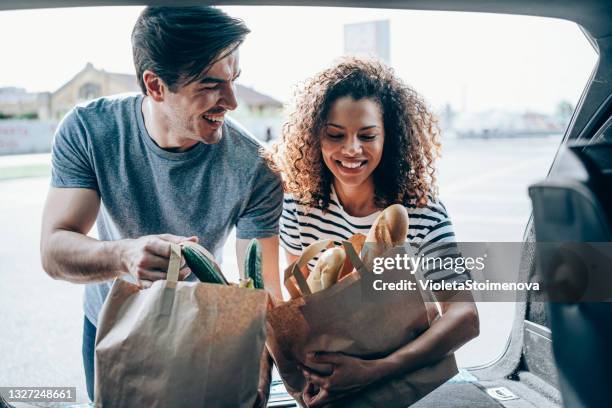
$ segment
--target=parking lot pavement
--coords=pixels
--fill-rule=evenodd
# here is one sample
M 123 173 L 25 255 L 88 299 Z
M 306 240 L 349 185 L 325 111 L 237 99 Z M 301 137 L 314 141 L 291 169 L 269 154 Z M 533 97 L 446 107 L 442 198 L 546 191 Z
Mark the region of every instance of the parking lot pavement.
M 38 154 L 16 155 L 0 155 L 0 168 L 26 166 L 41 164 L 51 164 L 51 153 L 36 153 Z
M 43 201 L 50 181 L 44 178 L 0 182 L 0 223 L 2 230 L 0 241 L 1 276 L 0 291 L 0 349 L 2 353 L 0 360 L 0 386 L 76 386 L 78 401 L 86 401 L 84 380 L 82 375 L 80 334 L 82 327 L 81 287 L 70 283 L 52 280 L 41 270 L 38 245 Z
M 82 286 L 53 280 L 46 275 L 41 268 L 38 249 L 42 208 L 49 183 L 48 177 L 0 181 L 0 223 L 2 230 L 0 241 L 1 278 L 0 289 L 0 348 L 0 386 L 77 386 L 77 402 L 87 402 L 81 362 Z M 530 140 L 458 140 L 447 143 L 440 166 L 440 194 L 453 220 L 458 239 L 462 241 L 520 241 L 529 215 L 529 201 L 526 188 L 528 184 L 544 177 L 552 160 L 560 138 Z M 493 360 L 503 351 L 513 317 L 514 304 L 509 303 L 478 304 L 481 318 L 481 336 L 456 352 L 460 366 L 469 366 Z M 226 244 L 224 271 L 235 271 L 233 239 Z M 44 160 L 38 155 L 36 160 Z

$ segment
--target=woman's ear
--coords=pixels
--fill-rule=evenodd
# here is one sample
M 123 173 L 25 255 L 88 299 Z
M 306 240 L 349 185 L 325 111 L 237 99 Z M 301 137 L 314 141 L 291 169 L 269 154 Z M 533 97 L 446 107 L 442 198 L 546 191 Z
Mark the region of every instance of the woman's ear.
M 145 86 L 147 91 L 147 95 L 151 97 L 154 101 L 159 102 L 163 102 L 167 91 L 167 87 L 160 77 L 153 72 L 149 70 L 145 70 L 142 75 L 143 82 Z

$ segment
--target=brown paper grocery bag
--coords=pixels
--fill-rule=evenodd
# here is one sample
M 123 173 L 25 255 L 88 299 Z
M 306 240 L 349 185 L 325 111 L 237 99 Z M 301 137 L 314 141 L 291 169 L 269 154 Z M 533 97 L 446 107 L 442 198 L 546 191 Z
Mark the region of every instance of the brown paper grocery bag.
M 430 323 L 420 292 L 383 293 L 374 297 L 369 297 L 365 286 L 370 284 L 374 276 L 362 263 L 349 242 L 343 242 L 348 256 L 357 270 L 326 290 L 311 294 L 300 268 L 329 244 L 325 241 L 319 241 L 306 249 L 302 257 L 286 269 L 285 280 L 293 276 L 304 296 L 278 305 L 267 313 L 267 344 L 289 393 L 302 405 L 301 394 L 307 382 L 297 366 L 304 362 L 307 353 L 313 351 L 337 352 L 364 358 L 380 358 L 393 352 L 428 329 Z M 328 405 L 336 407 L 405 407 L 415 402 L 458 373 L 454 355 L 449 355 L 437 363 L 388 381 L 373 384 L 358 393 Z M 415 280 L 414 276 L 401 271 L 385 271 L 389 278 L 398 277 Z M 382 256 L 392 256 L 403 251 L 402 246 L 388 251 Z M 321 371 L 326 371 L 326 367 L 320 367 Z
M 154 282 L 150 288 L 141 290 L 135 285 L 117 278 L 102 309 L 97 330 L 95 356 L 95 407 L 251 407 L 256 399 L 259 376 L 259 365 L 265 341 L 264 323 L 266 306 L 265 291 L 195 282 L 177 282 L 180 262 L 180 247 L 173 244 L 167 279 Z

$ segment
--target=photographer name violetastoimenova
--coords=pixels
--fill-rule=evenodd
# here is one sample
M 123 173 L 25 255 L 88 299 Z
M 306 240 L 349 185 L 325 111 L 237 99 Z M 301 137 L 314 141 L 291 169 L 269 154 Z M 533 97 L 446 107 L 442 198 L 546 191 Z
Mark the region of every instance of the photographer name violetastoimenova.
M 480 282 L 474 280 L 456 281 L 449 282 L 444 280 L 439 281 L 425 280 L 418 280 L 417 282 L 409 280 L 401 280 L 398 282 L 388 282 L 378 279 L 373 282 L 373 287 L 375 291 L 398 290 L 402 291 L 406 290 L 411 291 L 417 290 L 417 283 L 421 290 L 438 291 L 450 290 L 455 291 L 461 291 L 465 290 L 476 291 L 522 291 L 527 290 L 540 291 L 539 282 L 492 282 L 488 280 Z

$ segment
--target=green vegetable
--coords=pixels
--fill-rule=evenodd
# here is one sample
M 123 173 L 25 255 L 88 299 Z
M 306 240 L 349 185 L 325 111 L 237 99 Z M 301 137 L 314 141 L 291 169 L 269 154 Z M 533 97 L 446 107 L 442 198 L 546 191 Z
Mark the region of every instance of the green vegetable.
M 244 269 L 246 277 L 251 279 L 253 283 L 254 288 L 259 289 L 263 289 L 264 285 L 262 277 L 262 261 L 261 248 L 259 243 L 257 239 L 252 239 L 249 244 L 246 250 L 245 261 Z
M 201 246 L 192 242 L 187 241 L 181 244 L 183 255 L 187 264 L 191 270 L 201 282 L 220 284 L 228 284 L 228 283 L 208 251 Z
M 239 284 L 238 286 L 241 288 L 246 288 L 253 289 L 254 287 L 253 281 L 251 278 L 248 278 L 244 279 L 240 279 Z

